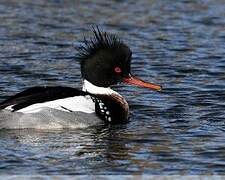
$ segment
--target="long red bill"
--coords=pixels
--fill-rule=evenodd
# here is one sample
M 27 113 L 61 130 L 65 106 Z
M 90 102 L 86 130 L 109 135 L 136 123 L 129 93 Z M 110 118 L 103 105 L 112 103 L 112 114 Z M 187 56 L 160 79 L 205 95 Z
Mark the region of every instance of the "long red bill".
M 132 76 L 131 76 L 127 78 L 123 78 L 123 82 L 129 84 L 136 85 L 140 87 L 143 87 L 158 91 L 160 91 L 162 89 L 161 86 L 146 82 L 143 81 L 143 80 L 136 78 Z

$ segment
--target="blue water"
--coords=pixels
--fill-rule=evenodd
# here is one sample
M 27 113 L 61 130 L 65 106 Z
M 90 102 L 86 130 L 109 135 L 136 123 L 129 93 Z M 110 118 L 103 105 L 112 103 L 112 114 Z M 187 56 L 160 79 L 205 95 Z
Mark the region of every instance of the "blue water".
M 129 103 L 131 111 L 129 123 L 124 125 L 106 126 L 72 130 L 43 131 L 39 130 L 0 130 L 0 174 L 125 174 L 158 174 L 162 175 L 175 174 L 187 175 L 210 174 L 225 174 L 225 44 L 225 1 L 202 0 L 198 1 L 184 0 L 180 1 L 158 0 L 124 1 L 120 0 L 108 1 L 70 1 L 53 0 L 49 1 L 3 0 L 0 3 L 0 99 L 3 100 L 16 93 L 33 86 L 44 85 L 63 85 L 80 88 L 80 73 L 79 64 L 75 59 L 76 51 L 75 47 L 82 41 L 84 35 L 89 36 L 91 25 L 98 24 L 104 30 L 118 35 L 129 45 L 133 52 L 132 69 L 133 73 L 145 80 L 163 85 L 163 92 L 153 92 L 148 90 L 130 86 L 118 85 L 115 89 L 124 96 Z

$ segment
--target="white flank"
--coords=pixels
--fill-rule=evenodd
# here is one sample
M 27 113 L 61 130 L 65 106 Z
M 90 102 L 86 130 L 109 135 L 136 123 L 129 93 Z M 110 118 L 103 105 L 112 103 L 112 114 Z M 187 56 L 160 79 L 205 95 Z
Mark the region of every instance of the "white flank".
M 113 90 L 109 87 L 107 88 L 103 87 L 99 87 L 94 85 L 88 81 L 86 80 L 83 81 L 83 86 L 82 90 L 85 91 L 86 91 L 92 94 L 103 94 L 108 95 L 115 94 L 119 96 L 121 96 L 120 94 Z
M 51 108 L 68 112 L 72 111 L 76 112 L 76 111 L 80 112 L 91 113 L 95 112 L 95 105 L 90 96 L 74 96 L 76 97 L 72 97 L 61 99 L 56 100 L 42 103 L 37 103 L 24 108 L 17 111 L 17 112 L 28 113 L 35 113 L 40 111 L 46 108 Z M 10 107 L 6 107 L 6 109 L 10 109 Z
M 8 106 L 4 109 L 11 111 L 13 111 L 13 106 L 15 105 L 11 105 L 9 106 Z

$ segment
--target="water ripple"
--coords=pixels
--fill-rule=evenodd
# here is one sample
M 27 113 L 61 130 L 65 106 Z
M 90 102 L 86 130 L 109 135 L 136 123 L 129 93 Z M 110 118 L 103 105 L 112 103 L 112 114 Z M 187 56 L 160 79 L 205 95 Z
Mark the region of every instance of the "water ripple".
M 225 119 L 224 113 L 225 103 L 224 83 L 225 75 L 224 71 L 225 65 L 224 34 L 225 16 L 224 12 L 225 6 L 224 1 L 220 0 L 216 1 L 208 0 L 194 1 L 184 0 L 171 3 L 163 0 L 155 1 L 81 1 L 31 1 L 23 0 L 19 2 L 15 0 L 9 1 L 3 0 L 0 4 L 0 88 L 2 100 L 22 90 L 35 85 L 62 85 L 80 87 L 80 76 L 79 63 L 75 59 L 76 51 L 74 47 L 79 45 L 85 35 L 89 35 L 88 31 L 93 24 L 99 24 L 105 30 L 118 34 L 131 48 L 133 52 L 132 72 L 146 81 L 158 83 L 163 86 L 163 91 L 159 93 L 135 87 L 120 85 L 114 88 L 125 96 L 130 105 L 130 120 L 128 124 L 112 126 L 104 126 L 85 129 L 52 131 L 22 130 L 11 131 L 7 130 L 0 130 L 0 174 L 7 174 L 160 174 L 218 174 L 225 175 L 224 139 Z

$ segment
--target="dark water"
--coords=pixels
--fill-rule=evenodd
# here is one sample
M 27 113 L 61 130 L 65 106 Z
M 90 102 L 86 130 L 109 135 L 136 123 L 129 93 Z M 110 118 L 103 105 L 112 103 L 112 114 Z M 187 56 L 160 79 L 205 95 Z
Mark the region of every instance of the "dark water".
M 133 52 L 133 62 L 132 67 L 133 73 L 146 80 L 161 84 L 165 88 L 160 93 L 134 87 L 120 85 L 116 89 L 126 97 L 130 105 L 131 117 L 129 124 L 106 127 L 99 127 L 76 130 L 45 131 L 25 130 L 0 130 L 0 174 L 162 174 L 225 174 L 225 30 L 225 2 L 221 0 L 206 0 L 194 1 L 188 0 L 178 1 L 160 0 L 124 1 L 120 0 L 108 1 L 69 1 L 53 0 L 49 1 L 9 0 L 0 0 L 0 95 L 2 100 L 15 93 L 32 86 L 43 85 L 64 85 L 76 87 L 80 87 L 80 75 L 79 64 L 74 58 L 76 52 L 74 48 L 82 39 L 84 34 L 88 34 L 91 25 L 98 24 L 105 30 L 118 34 L 131 48 Z

